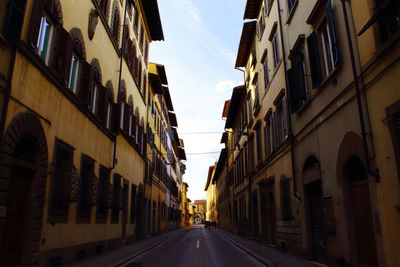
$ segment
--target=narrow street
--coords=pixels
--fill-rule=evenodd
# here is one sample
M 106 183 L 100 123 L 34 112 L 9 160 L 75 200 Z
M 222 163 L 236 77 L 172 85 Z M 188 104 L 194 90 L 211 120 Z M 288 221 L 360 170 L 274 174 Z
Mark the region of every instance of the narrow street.
M 146 253 L 138 256 L 119 266 L 134 267 L 150 267 L 167 266 L 184 267 L 188 266 L 197 267 L 224 267 L 245 266 L 249 267 L 266 266 L 244 252 L 215 233 L 211 230 L 205 229 L 202 224 L 180 231 L 170 239 Z

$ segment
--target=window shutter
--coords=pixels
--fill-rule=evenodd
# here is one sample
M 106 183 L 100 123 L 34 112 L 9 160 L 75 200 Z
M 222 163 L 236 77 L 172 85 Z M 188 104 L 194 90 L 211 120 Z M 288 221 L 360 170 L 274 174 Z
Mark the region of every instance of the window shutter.
M 277 147 L 278 143 L 278 127 L 277 112 L 273 112 L 275 113 L 272 113 L 272 122 L 273 136 L 272 140 L 273 146 L 273 150 Z
M 39 34 L 41 21 L 42 15 L 44 8 L 44 1 L 42 0 L 35 0 L 33 4 L 32 12 L 31 15 L 29 33 L 28 37 L 28 41 L 32 48 L 36 48 Z
M 335 67 L 337 66 L 340 60 L 340 53 L 338 45 L 336 32 L 335 29 L 333 11 L 331 3 L 329 0 L 326 8 L 328 27 L 329 25 L 329 31 L 332 42 L 332 54 L 334 59 L 334 63 Z
M 120 117 L 120 105 L 113 102 L 111 106 L 112 112 L 111 129 L 113 133 L 118 134 L 119 129 Z
M 297 94 L 297 92 L 295 92 L 299 89 L 297 88 L 298 82 L 296 79 L 296 71 L 293 67 L 287 71 L 288 78 L 289 84 L 290 103 L 291 113 L 294 113 L 298 111 L 299 107 L 299 100 Z
M 124 127 L 123 127 L 124 129 L 123 130 L 126 135 L 130 134 L 129 133 L 129 117 L 130 111 L 129 107 L 127 103 L 123 104 L 125 105 L 124 114 L 123 123 Z
M 288 123 L 289 123 L 287 119 L 287 98 L 285 95 L 282 100 L 282 123 L 283 139 L 282 141 L 286 140 L 288 137 L 289 132 L 288 129 Z
M 108 101 L 107 96 L 107 90 L 104 86 L 100 85 L 98 90 L 98 94 L 97 105 L 98 106 L 97 111 L 97 115 L 100 120 L 105 123 L 106 123 L 107 115 L 107 105 Z
M 309 54 L 310 63 L 312 78 L 312 86 L 314 90 L 316 88 L 321 84 L 322 80 L 322 74 L 319 57 L 320 58 L 318 47 L 318 43 L 317 36 L 314 31 L 307 39 L 308 50 Z
M 93 166 L 91 167 L 90 184 L 90 192 L 89 205 L 92 206 L 96 206 L 97 202 L 97 197 L 98 187 L 97 189 L 98 183 L 98 179 L 95 175 L 94 173 Z
M 122 43 L 123 41 L 123 47 L 122 54 L 125 56 L 129 55 L 128 54 L 129 44 L 128 40 L 129 42 L 129 29 L 127 25 L 124 25 L 123 28 L 123 38 Z
M 72 57 L 73 43 L 69 34 L 62 26 L 56 26 L 54 34 L 54 41 L 53 43 L 50 64 L 51 68 L 56 71 L 56 72 L 63 80 L 66 86 L 69 76 L 70 66 Z
M 85 61 L 82 61 L 81 63 L 79 77 L 79 82 L 78 95 L 82 103 L 86 106 L 87 106 L 89 102 L 88 101 L 89 90 L 91 87 L 93 83 L 94 70 L 90 64 Z
M 8 5 L 8 10 L 6 23 L 5 27 L 4 32 L 5 37 L 14 45 L 17 46 L 20 39 L 20 37 L 24 16 L 24 12 L 26 4 L 26 0 L 22 1 L 23 0 L 9 0 Z

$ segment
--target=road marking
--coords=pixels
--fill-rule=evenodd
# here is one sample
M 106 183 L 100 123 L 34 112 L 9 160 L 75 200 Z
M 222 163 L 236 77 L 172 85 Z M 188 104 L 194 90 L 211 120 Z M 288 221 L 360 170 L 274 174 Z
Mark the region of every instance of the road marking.
M 197 240 L 197 249 L 199 249 L 199 246 L 200 242 L 201 241 Z

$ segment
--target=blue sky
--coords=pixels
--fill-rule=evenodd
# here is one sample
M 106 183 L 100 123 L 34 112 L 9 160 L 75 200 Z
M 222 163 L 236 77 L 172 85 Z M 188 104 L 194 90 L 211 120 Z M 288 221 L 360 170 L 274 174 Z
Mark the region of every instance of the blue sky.
M 187 156 L 187 169 L 184 179 L 189 185 L 188 197 L 192 200 L 205 198 L 204 189 L 209 166 L 216 162 L 220 154 L 191 155 L 191 153 L 213 152 L 221 150 L 220 140 L 223 133 L 213 134 L 189 134 L 199 132 L 223 132 L 225 123 L 221 118 L 224 101 L 230 98 L 233 87 L 243 82 L 243 74 L 234 68 L 235 59 L 243 23 L 242 19 L 244 10 L 245 0 L 158 0 L 165 39 L 165 42 L 155 42 L 151 44 L 150 60 L 156 63 L 165 64 L 171 96 L 178 121 L 178 131 L 180 138 L 184 139 Z

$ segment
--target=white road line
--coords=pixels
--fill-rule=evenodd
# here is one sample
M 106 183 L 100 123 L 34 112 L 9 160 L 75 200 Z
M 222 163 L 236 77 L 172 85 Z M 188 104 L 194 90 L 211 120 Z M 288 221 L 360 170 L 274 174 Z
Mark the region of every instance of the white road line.
M 199 249 L 199 246 L 200 242 L 201 241 L 197 240 L 197 249 Z

